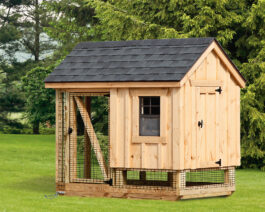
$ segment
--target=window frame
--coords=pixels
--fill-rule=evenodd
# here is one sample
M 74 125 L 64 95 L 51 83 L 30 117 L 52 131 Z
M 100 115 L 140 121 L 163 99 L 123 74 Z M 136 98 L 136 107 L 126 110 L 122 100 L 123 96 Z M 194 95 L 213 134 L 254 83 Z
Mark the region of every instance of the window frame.
M 164 111 L 167 111 L 167 97 L 168 89 L 160 88 L 162 89 L 151 88 L 153 89 L 130 89 L 130 95 L 132 98 L 132 143 L 167 143 L 166 135 L 167 117 L 167 113 Z M 139 97 L 144 97 L 147 96 L 159 96 L 160 98 L 160 135 L 158 136 L 140 136 L 139 130 L 140 124 L 139 125 L 140 117 L 140 104 Z
M 161 97 L 159 96 L 139 96 L 139 136 L 160 136 L 161 131 L 160 126 L 161 119 L 160 115 L 161 101 Z M 159 128 L 157 134 L 159 135 L 141 135 L 141 120 L 142 118 L 146 118 L 159 120 Z M 154 103 L 152 106 L 152 98 L 159 98 L 159 104 L 155 105 Z M 159 113 L 157 114 L 152 114 L 152 108 L 159 108 Z M 144 98 L 149 98 L 149 101 L 147 106 L 144 102 L 145 101 Z M 149 112 L 149 114 L 142 114 L 145 113 L 145 108 L 148 108 Z

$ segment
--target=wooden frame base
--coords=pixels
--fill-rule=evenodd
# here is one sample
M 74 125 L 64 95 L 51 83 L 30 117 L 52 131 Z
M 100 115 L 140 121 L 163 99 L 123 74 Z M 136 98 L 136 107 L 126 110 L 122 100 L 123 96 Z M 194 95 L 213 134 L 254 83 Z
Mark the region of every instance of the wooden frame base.
M 230 196 L 235 190 L 234 186 L 227 187 L 211 188 L 206 188 L 194 190 L 178 190 L 174 191 L 164 190 L 139 189 L 123 188 L 119 188 L 111 186 L 107 184 L 95 184 L 73 183 L 66 183 L 65 186 L 64 195 L 71 196 L 94 197 L 102 197 L 117 198 L 140 199 L 144 199 L 165 200 L 174 201 L 183 199 L 202 198 L 209 197 L 226 196 Z M 57 191 L 61 191 L 57 185 Z

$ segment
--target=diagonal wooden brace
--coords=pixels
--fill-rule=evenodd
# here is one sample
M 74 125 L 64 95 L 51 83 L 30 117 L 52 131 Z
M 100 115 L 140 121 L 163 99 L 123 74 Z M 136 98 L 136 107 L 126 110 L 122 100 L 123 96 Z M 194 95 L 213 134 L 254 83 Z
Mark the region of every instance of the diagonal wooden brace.
M 92 124 L 88 113 L 83 102 L 80 97 L 76 97 L 76 95 L 74 98 L 76 102 L 77 106 L 79 110 L 84 123 L 85 128 L 88 135 L 90 139 L 92 147 L 93 148 L 99 164 L 104 180 L 108 180 L 107 169 L 104 159 L 99 143 L 95 132 Z

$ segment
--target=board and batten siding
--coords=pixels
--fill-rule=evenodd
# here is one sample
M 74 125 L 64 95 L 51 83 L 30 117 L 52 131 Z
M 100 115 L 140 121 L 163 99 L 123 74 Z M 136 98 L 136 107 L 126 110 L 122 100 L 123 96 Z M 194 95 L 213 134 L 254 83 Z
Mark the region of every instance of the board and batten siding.
M 183 122 L 181 122 L 184 126 L 184 142 L 183 146 L 184 156 L 183 158 L 184 162 L 183 166 L 176 167 L 176 169 L 191 169 L 213 167 L 219 167 L 219 165 L 214 163 L 220 159 L 222 160 L 222 166 L 240 166 L 240 87 L 226 67 L 213 50 L 201 63 L 200 65 L 180 89 L 180 92 L 183 92 L 182 101 L 184 105 L 182 112 L 184 116 Z M 198 117 L 204 117 L 204 125 L 201 129 L 206 131 L 204 133 L 199 130 L 198 123 L 201 119 Z M 221 94 L 214 92 L 219 83 L 222 89 Z
M 144 88 L 140 89 L 128 88 L 116 88 L 110 89 L 110 165 L 112 167 L 159 169 L 171 169 L 175 170 L 205 168 L 210 167 L 218 167 L 219 165 L 214 163 L 220 159 L 222 160 L 222 166 L 240 166 L 240 87 L 219 57 L 212 51 L 204 59 L 196 70 L 192 73 L 187 81 L 179 88 Z M 161 96 L 161 139 L 140 138 L 134 135 L 139 129 L 139 118 L 139 102 L 138 97 L 145 94 L 150 96 L 157 95 Z M 204 117 L 204 126 L 200 129 L 197 124 L 201 117 Z M 222 89 L 221 95 L 214 90 L 220 85 Z
M 170 88 L 162 89 L 158 88 L 142 89 L 116 88 L 118 89 L 110 89 L 110 166 L 113 167 L 138 168 L 157 169 L 173 169 L 173 149 L 177 147 L 173 147 L 173 127 L 178 129 L 178 126 L 174 126 L 173 124 L 178 122 L 178 120 L 173 118 L 172 113 L 176 114 L 177 111 L 172 112 L 173 110 L 172 105 L 176 106 L 178 103 L 177 99 L 179 94 L 177 94 L 177 88 Z M 139 96 L 154 96 L 157 95 L 161 96 L 160 134 L 160 136 L 148 137 L 137 135 L 137 131 L 139 135 Z

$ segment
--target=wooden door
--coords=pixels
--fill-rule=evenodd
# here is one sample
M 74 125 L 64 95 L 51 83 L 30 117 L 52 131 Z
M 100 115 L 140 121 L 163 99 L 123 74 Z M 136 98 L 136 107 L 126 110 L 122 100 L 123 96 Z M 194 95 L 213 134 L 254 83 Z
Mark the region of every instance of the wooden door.
M 197 166 L 201 168 L 216 167 L 221 166 L 216 162 L 221 159 L 220 156 L 221 155 L 219 149 L 220 144 L 219 133 L 220 132 L 219 125 L 220 113 L 219 104 L 219 92 L 217 91 L 218 87 L 196 87 L 196 102 L 197 136 Z

